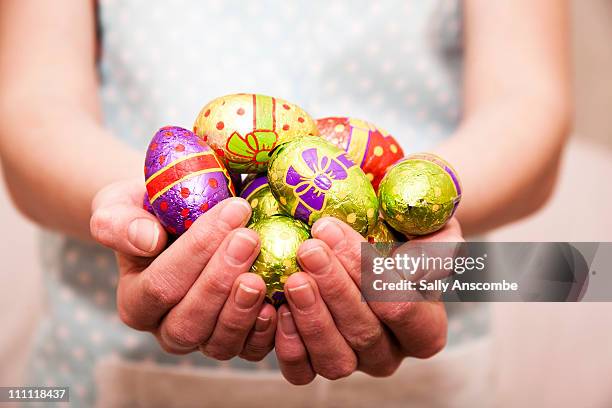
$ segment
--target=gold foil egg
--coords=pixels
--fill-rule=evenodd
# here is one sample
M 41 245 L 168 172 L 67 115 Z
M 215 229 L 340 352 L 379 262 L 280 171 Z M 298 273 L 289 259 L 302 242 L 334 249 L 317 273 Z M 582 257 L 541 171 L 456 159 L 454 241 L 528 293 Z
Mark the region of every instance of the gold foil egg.
M 426 153 L 412 154 L 389 169 L 380 184 L 378 192 L 382 215 L 386 222 L 394 229 L 406 235 L 425 235 L 436 231 L 443 227 L 454 213 L 460 201 L 461 195 L 461 186 L 456 172 L 447 162 L 435 155 Z
M 345 222 L 364 236 L 375 226 L 378 218 L 378 202 L 373 187 L 362 170 L 339 148 L 319 137 L 304 137 L 279 146 L 273 153 L 269 164 L 268 177 L 271 190 L 285 212 L 310 225 L 323 216 L 333 216 Z
M 266 171 L 269 154 L 277 145 L 295 139 L 304 135 L 318 135 L 318 131 L 314 120 L 299 106 L 278 98 L 257 94 L 232 94 L 215 99 L 204 106 L 195 121 L 194 128 L 194 133 L 203 138 L 214 150 L 230 171 L 246 174 L 261 173 Z
M 301 270 L 296 258 L 298 249 L 301 243 L 310 238 L 310 232 L 308 227 L 300 221 L 284 215 L 275 215 L 260 220 L 249 227 L 259 234 L 261 242 L 261 249 L 251 268 L 251 272 L 259 274 L 264 280 L 267 286 L 267 297 L 274 305 L 284 302 L 283 288 L 287 278 L 292 274 Z
M 252 214 L 248 224 L 254 223 L 264 218 L 283 213 L 278 202 L 271 192 L 267 177 L 266 175 L 251 175 L 247 177 L 241 196 L 243 198 L 249 203 L 252 209 Z

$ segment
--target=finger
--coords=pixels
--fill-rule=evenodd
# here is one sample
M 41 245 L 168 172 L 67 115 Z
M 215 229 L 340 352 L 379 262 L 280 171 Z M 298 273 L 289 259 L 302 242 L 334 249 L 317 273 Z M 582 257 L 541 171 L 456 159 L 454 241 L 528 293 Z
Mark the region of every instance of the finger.
M 356 356 L 338 330 L 330 313 L 321 298 L 315 281 L 305 273 L 299 272 L 290 276 L 285 283 L 285 292 L 293 318 L 301 338 L 306 347 L 312 366 L 316 373 L 326 378 L 333 380 L 348 376 L 357 368 L 357 360 Z
M 284 377 L 291 383 L 295 385 L 302 385 L 310 383 L 316 375 L 309 361 L 306 348 L 299 335 L 291 313 L 287 305 L 282 305 L 278 311 L 279 320 L 278 327 L 275 338 L 275 349 L 280 369 Z
M 182 299 L 202 272 L 223 241 L 234 229 L 245 225 L 250 216 L 250 207 L 244 199 L 232 198 L 223 201 L 198 218 L 191 227 L 153 261 L 145 270 L 141 271 L 138 258 L 120 257 L 120 276 L 118 290 L 118 311 L 123 321 L 131 327 L 142 330 L 151 330 L 157 327 L 162 316 Z
M 357 352 L 359 359 L 359 369 L 371 375 L 380 376 L 387 376 L 394 372 L 399 363 L 398 349 L 383 327 L 378 318 L 370 309 L 367 303 L 362 301 L 360 291 L 327 245 L 319 240 L 314 239 L 303 242 L 298 251 L 298 259 L 303 268 L 315 280 L 322 298 L 330 312 L 338 329 L 351 348 Z
M 141 201 L 144 190 L 142 183 L 137 187 L 126 187 L 132 183 L 120 182 L 105 188 L 98 193 L 92 204 L 92 216 L 90 220 L 90 231 L 92 236 L 97 242 L 123 254 L 139 257 L 153 257 L 163 250 L 167 241 L 167 234 L 155 216 L 142 208 L 142 204 L 133 202 L 131 196 L 135 190 L 140 193 Z M 128 191 L 127 188 L 133 188 L 133 191 Z
M 170 310 L 163 320 L 160 328 L 161 336 L 165 343 L 174 349 L 192 348 L 208 341 L 214 330 L 221 312 L 229 297 L 235 282 L 240 275 L 248 272 L 259 251 L 259 237 L 255 231 L 241 227 L 228 235 L 211 259 L 204 271 L 189 290 L 183 299 Z M 253 320 L 248 328 L 250 329 L 256 316 L 256 310 L 250 310 Z M 259 293 L 257 302 L 261 303 L 264 293 Z M 261 286 L 253 289 L 262 292 Z M 264 282 L 259 280 L 258 286 Z
M 374 344 L 378 343 L 383 335 L 383 329 L 378 319 L 365 302 L 362 301 L 360 291 L 332 251 L 322 240 L 312 239 L 303 242 L 298 251 L 298 260 L 303 268 L 315 281 L 322 298 L 333 317 L 336 326 L 353 350 L 362 351 L 371 348 Z
M 235 282 L 231 293 L 222 309 L 212 334 L 205 344 L 201 345 L 200 349 L 205 355 L 218 360 L 227 360 L 238 355 L 244 347 L 245 341 L 249 333 L 254 326 L 264 298 L 266 286 L 262 278 L 252 273 L 246 273 L 239 276 Z
M 446 342 L 446 313 L 442 304 L 429 302 L 368 302 L 371 309 L 382 322 L 389 327 L 397 339 L 401 348 L 406 354 L 417 357 L 429 357 L 442 349 Z M 361 243 L 365 241 L 357 232 L 339 220 L 330 217 L 326 217 L 316 221 L 311 230 L 313 237 L 320 239 L 327 244 L 359 287 L 361 283 Z M 456 233 L 456 225 L 452 224 L 448 227 L 451 232 Z
M 329 247 L 356 284 L 360 288 L 361 280 L 360 272 L 361 266 L 361 244 L 366 241 L 360 234 L 344 223 L 332 217 L 324 217 L 313 224 L 311 231 L 313 237 L 321 240 Z
M 247 338 L 243 349 L 239 357 L 249 361 L 260 361 L 271 351 L 274 346 L 274 340 L 277 322 L 277 314 L 275 308 L 268 303 L 264 303 L 261 307 L 253 328 Z
M 402 350 L 406 355 L 421 358 L 428 358 L 436 354 L 445 347 L 447 336 L 447 318 L 444 304 L 440 302 L 432 302 L 421 301 L 417 302 L 371 302 L 372 309 L 394 334 L 399 343 Z

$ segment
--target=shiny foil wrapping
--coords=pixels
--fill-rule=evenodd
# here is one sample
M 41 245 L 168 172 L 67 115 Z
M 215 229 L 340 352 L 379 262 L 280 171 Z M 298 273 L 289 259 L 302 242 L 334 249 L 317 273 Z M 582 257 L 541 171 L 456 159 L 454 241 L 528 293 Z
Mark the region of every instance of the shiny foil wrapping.
M 142 208 L 148 212 L 153 215 L 156 215 L 154 210 L 150 202 L 149 197 L 147 192 L 146 191 L 143 195 L 143 197 Z
M 316 124 L 320 134 L 324 138 L 344 150 L 353 161 L 360 166 L 376 190 L 388 167 L 392 165 L 404 157 L 404 153 L 394 137 L 383 129 L 363 120 L 346 117 L 329 117 L 316 120 Z
M 317 135 L 318 133 L 314 120 L 303 110 L 298 106 L 281 99 L 257 94 L 236 94 L 220 97 L 210 102 L 204 106 L 196 119 L 193 131 L 211 146 L 230 171 L 244 174 L 257 173 L 262 173 L 266 171 L 270 151 L 279 144 L 295 139 L 304 135 Z
M 278 202 L 271 192 L 268 182 L 267 176 L 263 175 L 258 175 L 253 177 L 248 177 L 245 181 L 245 185 L 241 195 L 251 206 L 252 210 L 252 214 L 249 223 L 254 223 L 277 214 L 283 214 Z
M 305 137 L 279 146 L 273 153 L 269 164 L 268 175 L 271 190 L 285 212 L 310 225 L 323 216 L 333 216 L 345 222 L 364 236 L 374 227 L 378 218 L 378 202 L 373 187 L 361 169 L 339 148 L 319 137 Z
M 274 216 L 262 219 L 249 227 L 259 234 L 261 242 L 260 253 L 251 267 L 251 272 L 261 275 L 267 286 L 267 297 L 274 305 L 281 304 L 284 300 L 283 287 L 288 277 L 292 274 L 301 270 L 296 258 L 298 249 L 301 243 L 310 238 L 309 228 L 301 222 L 290 217 L 282 215 L 274 215 Z
M 449 164 L 437 156 L 426 153 L 421 153 L 409 156 L 389 169 L 380 184 L 378 194 L 382 214 L 386 222 L 394 229 L 406 235 L 425 235 L 436 231 L 443 227 L 453 214 L 459 204 L 461 196 L 461 186 L 457 174 Z
M 384 220 L 379 218 L 378 222 L 376 224 L 370 233 L 366 237 L 369 243 L 390 243 L 399 241 L 398 237 L 396 237 L 394 233 L 385 222 Z
M 179 127 L 168 127 L 160 128 L 151 141 L 146 154 L 145 165 L 145 183 L 150 202 L 156 216 L 171 235 L 179 235 L 186 231 L 197 218 L 219 202 L 235 194 L 233 186 L 228 172 L 209 146 L 200 138 L 190 131 Z

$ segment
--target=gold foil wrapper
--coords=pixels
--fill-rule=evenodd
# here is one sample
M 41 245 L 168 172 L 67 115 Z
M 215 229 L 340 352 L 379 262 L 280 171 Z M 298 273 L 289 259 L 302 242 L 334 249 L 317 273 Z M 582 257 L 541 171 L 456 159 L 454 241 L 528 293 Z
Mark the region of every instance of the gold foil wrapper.
M 260 253 L 251 267 L 251 272 L 261 275 L 267 286 L 267 296 L 275 305 L 283 300 L 282 295 L 284 284 L 290 275 L 301 270 L 296 258 L 298 249 L 301 243 L 310 238 L 310 232 L 308 227 L 300 221 L 284 215 L 276 215 L 260 220 L 249 227 L 259 234 L 261 242 Z
M 250 175 L 245 181 L 242 196 L 250 205 L 252 209 L 252 214 L 248 224 L 254 223 L 266 218 L 283 213 L 278 202 L 271 192 L 266 175 Z
M 378 194 L 382 214 L 386 222 L 394 229 L 406 235 L 425 235 L 436 231 L 443 227 L 453 214 L 459 203 L 461 196 L 461 188 L 459 180 L 455 171 L 447 162 L 437 156 L 424 153 L 409 156 L 389 169 L 380 184 Z
M 194 126 L 194 133 L 203 138 L 214 150 L 230 171 L 246 174 L 259 173 L 265 172 L 269 158 L 269 153 L 278 145 L 305 135 L 318 135 L 318 131 L 314 120 L 302 109 L 296 105 L 281 99 L 259 94 L 235 94 L 221 97 L 210 102 L 204 106 L 195 121 Z
M 378 202 L 373 187 L 359 166 L 350 160 L 345 152 L 324 139 L 317 137 L 304 137 L 280 146 L 273 152 L 268 171 L 268 178 L 272 192 L 285 212 L 309 225 L 324 216 L 333 216 L 343 221 L 364 236 L 374 228 L 378 218 Z
M 368 243 L 390 243 L 398 241 L 398 239 L 383 219 L 379 219 L 378 221 L 372 230 L 367 236 Z

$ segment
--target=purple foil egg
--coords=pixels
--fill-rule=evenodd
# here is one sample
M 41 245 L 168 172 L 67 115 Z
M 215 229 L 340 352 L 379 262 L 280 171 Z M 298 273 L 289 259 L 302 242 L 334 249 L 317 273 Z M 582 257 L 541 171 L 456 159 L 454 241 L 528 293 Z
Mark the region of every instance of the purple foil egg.
M 142 208 L 151 214 L 155 216 L 156 215 L 154 210 L 150 202 L 149 197 L 147 192 L 145 192 L 143 196 L 143 199 Z
M 168 126 L 160 129 L 152 139 L 148 148 L 145 161 L 145 176 L 147 192 L 154 213 L 169 233 L 178 236 L 185 232 L 199 216 L 221 201 L 235 194 L 233 184 L 227 171 L 210 147 L 201 139 L 189 130 L 180 127 Z

